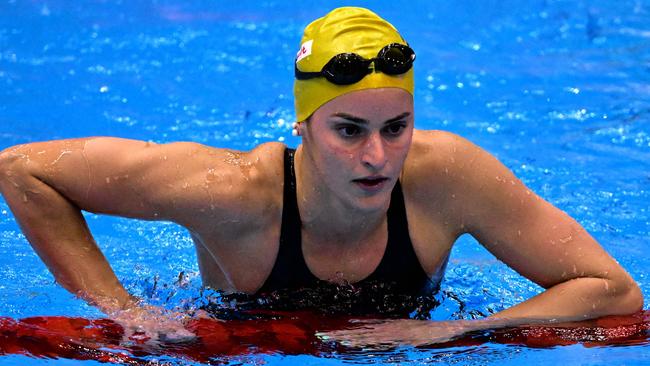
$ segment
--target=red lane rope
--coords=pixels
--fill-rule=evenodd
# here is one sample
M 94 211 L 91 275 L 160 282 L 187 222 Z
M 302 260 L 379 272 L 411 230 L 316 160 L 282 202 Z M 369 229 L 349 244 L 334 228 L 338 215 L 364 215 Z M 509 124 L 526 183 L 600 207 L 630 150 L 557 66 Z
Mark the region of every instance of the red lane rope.
M 242 320 L 220 321 L 208 319 L 194 319 L 186 327 L 198 336 L 195 340 L 184 342 L 162 341 L 155 345 L 133 338 L 124 342 L 122 327 L 109 319 L 91 319 L 53 316 L 15 319 L 0 316 L 0 355 L 17 354 L 43 358 L 90 359 L 108 363 L 131 364 L 146 364 L 142 357 L 163 355 L 205 363 L 216 357 L 224 357 L 271 353 L 320 355 L 335 351 L 346 352 L 344 347 L 320 341 L 314 334 L 318 331 L 342 329 L 349 325 L 349 317 L 322 317 L 316 314 L 299 312 L 286 314 L 279 320 Z M 559 324 L 555 326 L 530 326 L 495 330 L 478 334 L 472 334 L 450 342 L 429 346 L 435 348 L 471 346 L 489 342 L 537 347 L 550 347 L 580 343 L 587 347 L 611 345 L 633 345 L 650 343 L 650 311 L 644 311 L 628 316 L 613 316 L 582 322 Z

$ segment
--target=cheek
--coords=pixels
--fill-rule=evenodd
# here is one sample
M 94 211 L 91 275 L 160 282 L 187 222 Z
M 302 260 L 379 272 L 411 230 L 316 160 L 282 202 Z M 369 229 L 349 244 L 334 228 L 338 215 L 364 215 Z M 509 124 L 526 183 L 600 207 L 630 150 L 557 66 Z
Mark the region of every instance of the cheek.
M 329 169 L 335 172 L 340 170 L 348 166 L 353 166 L 356 160 L 356 150 L 349 148 L 344 147 L 339 144 L 333 144 L 324 143 L 321 157 L 323 162 L 327 165 Z
M 352 160 L 354 157 L 354 149 L 341 143 L 337 138 L 327 131 L 321 131 L 318 139 L 311 139 L 312 147 L 315 147 L 314 151 L 317 153 L 319 160 L 325 163 L 334 163 L 340 160 L 344 161 L 347 160 Z
M 409 132 L 397 140 L 392 144 L 391 148 L 396 154 L 404 159 L 408 153 L 410 149 L 412 141 L 412 135 L 413 131 L 411 128 Z

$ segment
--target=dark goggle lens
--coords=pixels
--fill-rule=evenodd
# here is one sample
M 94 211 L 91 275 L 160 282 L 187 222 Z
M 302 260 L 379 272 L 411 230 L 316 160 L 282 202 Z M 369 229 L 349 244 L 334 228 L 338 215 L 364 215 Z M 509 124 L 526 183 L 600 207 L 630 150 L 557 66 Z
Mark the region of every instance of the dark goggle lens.
M 341 85 L 347 85 L 355 83 L 361 80 L 366 75 L 369 73 L 369 68 L 370 61 L 364 59 L 358 55 L 350 53 L 335 55 L 323 68 L 323 74 L 330 82 Z
M 383 48 L 380 52 L 375 62 L 378 64 L 380 70 L 386 74 L 397 75 L 407 72 L 412 66 L 413 62 L 415 59 L 415 54 L 410 47 L 399 44 L 392 44 Z

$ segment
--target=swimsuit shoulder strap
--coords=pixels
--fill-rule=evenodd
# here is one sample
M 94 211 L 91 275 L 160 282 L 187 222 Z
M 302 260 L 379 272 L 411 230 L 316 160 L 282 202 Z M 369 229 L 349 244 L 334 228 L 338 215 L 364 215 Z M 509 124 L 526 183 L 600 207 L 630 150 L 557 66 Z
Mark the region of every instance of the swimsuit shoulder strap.
M 268 292 L 280 289 L 301 287 L 313 283 L 318 280 L 309 270 L 304 260 L 301 242 L 301 223 L 297 200 L 296 182 L 294 164 L 295 149 L 286 148 L 284 156 L 284 181 L 282 219 L 278 253 L 271 273 L 258 293 Z

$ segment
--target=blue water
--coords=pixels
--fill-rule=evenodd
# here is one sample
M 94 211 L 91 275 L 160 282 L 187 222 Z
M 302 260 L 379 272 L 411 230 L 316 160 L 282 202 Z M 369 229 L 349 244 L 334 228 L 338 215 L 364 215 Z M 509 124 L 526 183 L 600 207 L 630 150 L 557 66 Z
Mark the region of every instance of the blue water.
M 0 148 L 32 141 L 99 135 L 115 136 L 163 142 L 189 140 L 219 147 L 249 149 L 261 142 L 282 141 L 293 147 L 300 142 L 289 134 L 293 119 L 292 62 L 305 24 L 339 5 L 366 5 L 393 23 L 416 51 L 416 128 L 442 129 L 461 134 L 496 155 L 536 192 L 574 217 L 629 271 L 645 293 L 647 309 L 650 297 L 649 269 L 650 201 L 650 0 L 607 1 L 497 0 L 348 2 L 330 1 L 326 6 L 314 1 L 293 2 L 129 1 L 5 1 L 0 1 Z M 173 224 L 87 215 L 88 222 L 99 244 L 128 291 L 164 306 L 192 305 L 201 287 L 194 250 L 187 231 Z M 252 355 L 242 362 L 280 364 L 406 363 L 513 364 L 528 362 L 567 362 L 571 364 L 649 364 L 649 346 L 589 348 L 579 345 L 540 350 L 521 347 L 488 344 L 467 349 L 429 350 L 407 349 L 379 355 L 370 362 L 367 354 L 314 356 Z M 443 304 L 432 313 L 434 319 L 466 319 L 496 312 L 538 293 L 540 289 L 500 263 L 469 237 L 457 242 L 439 297 Z M 37 315 L 103 316 L 60 288 L 30 248 L 4 202 L 0 200 L 0 316 L 19 318 Z M 42 360 L 14 356 L 0 358 L 0 364 L 76 364 L 69 360 Z M 174 285 L 182 271 L 190 286 Z

